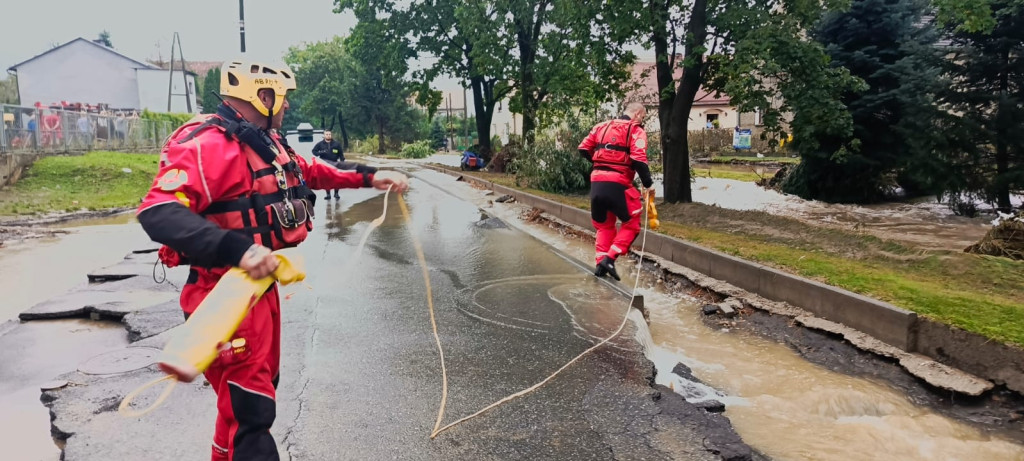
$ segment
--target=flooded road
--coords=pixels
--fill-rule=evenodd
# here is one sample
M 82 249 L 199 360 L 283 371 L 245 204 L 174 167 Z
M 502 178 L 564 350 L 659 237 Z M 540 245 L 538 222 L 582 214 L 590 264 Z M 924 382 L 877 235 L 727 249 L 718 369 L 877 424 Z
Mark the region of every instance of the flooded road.
M 149 240 L 136 222 L 133 214 L 125 214 L 114 217 L 70 222 L 47 227 L 69 230 L 68 234 L 47 238 L 26 240 L 0 247 L 0 292 L 4 293 L 4 299 L 0 306 L 0 323 L 16 318 L 18 314 L 38 303 L 63 293 L 76 286 L 87 283 L 86 274 L 90 271 L 120 262 L 131 250 L 148 246 Z
M 387 220 L 370 237 L 364 252 L 356 261 L 354 251 L 369 221 L 379 216 L 385 200 L 377 190 L 345 191 L 342 200 L 316 203 L 317 228 L 301 248 L 310 274 L 306 286 L 283 288 L 283 359 L 277 423 L 272 430 L 286 459 L 384 459 L 610 459 L 707 459 L 699 438 L 664 418 L 649 396 L 641 356 L 646 353 L 658 367 L 657 380 L 693 400 L 712 397 L 727 403 L 726 414 L 746 443 L 776 460 L 898 459 L 1024 460 L 1022 448 L 914 404 L 886 384 L 833 372 L 809 363 L 784 345 L 749 334 L 705 326 L 693 299 L 668 294 L 646 274 L 640 284 L 653 320 L 649 330 L 632 326 L 615 342 L 574 365 L 544 388 L 429 440 L 440 397 L 440 369 L 430 330 L 423 283 L 412 247 L 409 228 L 391 201 Z M 540 241 L 503 225 L 515 218 L 503 215 L 502 206 L 482 211 L 451 195 L 456 194 L 486 206 L 486 197 L 445 175 L 423 171 L 416 173 L 447 192 L 418 179 L 407 198 L 414 217 L 410 229 L 422 240 L 429 267 L 439 328 L 449 367 L 448 423 L 538 381 L 617 327 L 629 299 L 584 272 L 593 251 L 589 242 L 569 239 L 542 225 L 527 225 Z M 141 420 L 125 420 L 112 413 L 95 414 L 94 401 L 80 409 L 81 419 L 98 424 L 69 439 L 69 459 L 189 459 L 209 454 L 207 444 L 193 435 L 213 427 L 208 415 L 213 396 L 199 384 L 177 392 L 165 407 Z M 27 323 L 0 338 L 24 344 L 33 354 L 13 348 L 0 358 L 0 382 L 9 400 L 0 401 L 0 414 L 17 414 L 34 406 L 43 410 L 30 417 L 42 424 L 45 411 L 28 389 L 104 350 L 124 343 L 121 327 L 76 320 Z M 682 362 L 707 386 L 680 380 L 671 370 Z M 106 398 L 121 391 L 113 377 L 106 384 L 87 386 Z M 620 265 L 624 285 L 632 286 L 636 265 L 624 260 Z M 41 368 L 40 355 L 60 357 Z M 122 223 L 123 236 L 142 231 Z M 73 334 L 94 338 L 82 346 Z M 10 442 L 23 447 L 28 435 Z M 198 430 L 179 431 L 182 423 Z
M 695 299 L 670 293 L 648 273 L 641 278 L 641 293 L 651 314 L 651 326 L 638 329 L 637 336 L 658 368 L 657 383 L 671 387 L 691 401 L 717 400 L 726 404 L 726 413 L 745 442 L 764 454 L 778 460 L 862 460 L 885 459 L 916 460 L 1024 460 L 1024 447 L 914 404 L 900 391 L 880 381 L 850 376 L 810 363 L 786 345 L 746 332 L 710 327 L 705 324 Z M 591 242 L 567 240 L 556 231 L 538 225 L 531 228 L 546 242 L 585 265 L 592 253 Z M 636 265 L 623 260 L 619 270 L 625 285 L 633 286 Z M 680 363 L 690 368 L 695 376 L 708 385 L 687 381 L 671 371 Z

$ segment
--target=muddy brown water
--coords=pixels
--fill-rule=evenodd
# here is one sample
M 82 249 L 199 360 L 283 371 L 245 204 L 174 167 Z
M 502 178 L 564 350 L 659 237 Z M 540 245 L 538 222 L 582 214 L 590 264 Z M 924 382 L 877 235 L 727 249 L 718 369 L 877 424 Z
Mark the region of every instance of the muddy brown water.
M 693 163 L 692 168 L 696 171 L 705 171 L 710 170 L 735 172 L 744 173 L 753 173 L 763 177 L 769 178 L 779 171 L 780 168 L 772 166 L 738 164 L 720 163 Z
M 674 293 L 647 273 L 641 277 L 640 291 L 651 314 L 650 328 L 638 328 L 637 337 L 658 369 L 657 382 L 672 388 L 692 402 L 717 400 L 726 404 L 726 414 L 744 441 L 769 457 L 780 460 L 1024 460 L 1024 446 L 912 403 L 905 394 L 883 382 L 839 373 L 809 362 L 785 345 L 747 332 L 710 327 L 703 322 L 696 299 Z M 586 265 L 592 252 L 591 243 L 578 240 L 567 241 L 555 231 L 542 226 L 534 226 L 549 242 L 560 241 L 559 249 Z M 636 264 L 621 260 L 619 270 L 625 285 L 632 287 L 637 273 Z M 671 372 L 678 363 L 688 366 L 702 383 L 690 382 Z

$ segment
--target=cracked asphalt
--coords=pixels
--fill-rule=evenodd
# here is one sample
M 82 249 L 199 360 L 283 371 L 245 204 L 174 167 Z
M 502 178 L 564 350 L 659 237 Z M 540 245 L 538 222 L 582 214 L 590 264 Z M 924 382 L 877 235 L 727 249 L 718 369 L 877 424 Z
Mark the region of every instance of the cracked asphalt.
M 384 224 L 369 237 L 364 253 L 355 260 L 354 250 L 368 222 L 380 214 L 384 195 L 370 190 L 345 191 L 340 202 L 317 203 L 317 228 L 303 247 L 308 275 L 306 286 L 284 287 L 281 385 L 278 391 L 278 415 L 273 432 L 283 459 L 313 460 L 326 459 L 748 459 L 757 456 L 740 440 L 725 417 L 690 405 L 668 389 L 653 387 L 654 369 L 634 339 L 632 326 L 614 341 L 573 365 L 543 388 L 430 439 L 441 395 L 441 369 L 430 326 L 423 278 L 414 252 L 410 229 L 422 241 L 428 263 L 439 330 L 447 361 L 450 386 L 444 424 L 459 419 L 498 399 L 536 383 L 618 327 L 629 301 L 527 234 L 507 228 L 472 205 L 422 181 L 407 194 L 413 223 L 405 224 L 392 197 Z M 54 436 L 65 440 L 65 459 L 202 459 L 208 457 L 214 419 L 214 394 L 202 381 L 179 385 L 166 405 L 141 418 L 123 419 L 115 410 L 121 396 L 161 374 L 153 366 L 117 375 L 99 376 L 74 372 L 61 376 L 72 385 L 42 394 L 52 413 Z M 177 322 L 166 303 L 155 303 L 153 315 L 129 314 L 125 319 L 133 331 L 133 346 L 162 347 L 169 332 L 159 333 Z

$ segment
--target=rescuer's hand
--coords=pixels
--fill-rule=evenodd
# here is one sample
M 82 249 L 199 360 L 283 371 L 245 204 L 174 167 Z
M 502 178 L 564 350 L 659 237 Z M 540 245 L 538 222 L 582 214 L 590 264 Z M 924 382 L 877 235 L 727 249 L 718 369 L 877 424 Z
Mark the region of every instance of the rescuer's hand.
M 655 196 L 655 190 L 652 186 L 651 188 L 645 188 L 642 192 L 642 196 L 644 196 L 649 200 L 654 200 Z
M 254 244 L 244 254 L 238 265 L 239 268 L 247 272 L 252 279 L 258 280 L 271 275 L 278 266 L 279 262 L 277 258 L 272 254 L 270 249 L 260 245 Z
M 377 189 L 385 190 L 391 185 L 393 192 L 402 193 L 408 189 L 408 178 L 403 174 L 394 171 L 378 170 L 374 175 L 372 182 L 372 186 Z

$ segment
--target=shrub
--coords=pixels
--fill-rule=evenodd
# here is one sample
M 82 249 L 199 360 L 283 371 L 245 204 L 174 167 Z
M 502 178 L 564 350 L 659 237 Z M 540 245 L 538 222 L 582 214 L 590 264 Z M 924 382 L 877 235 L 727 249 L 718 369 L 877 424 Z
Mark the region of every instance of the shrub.
M 570 149 L 560 148 L 554 140 L 548 139 L 537 140 L 534 145 L 524 150 L 516 161 L 517 181 L 524 181 L 528 186 L 544 191 L 556 193 L 577 193 L 584 192 L 589 186 L 590 163 L 579 155 L 574 146 Z
M 400 151 L 399 156 L 405 158 L 425 158 L 433 154 L 435 151 L 431 146 L 431 142 L 428 140 L 422 140 L 411 143 L 405 144 Z
M 372 135 L 365 139 L 366 140 L 357 141 L 353 147 L 353 151 L 359 153 L 372 155 L 376 153 L 378 149 L 379 145 L 379 141 L 377 135 Z

